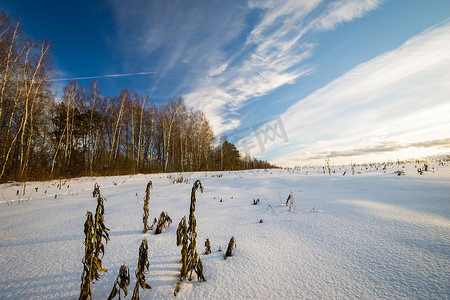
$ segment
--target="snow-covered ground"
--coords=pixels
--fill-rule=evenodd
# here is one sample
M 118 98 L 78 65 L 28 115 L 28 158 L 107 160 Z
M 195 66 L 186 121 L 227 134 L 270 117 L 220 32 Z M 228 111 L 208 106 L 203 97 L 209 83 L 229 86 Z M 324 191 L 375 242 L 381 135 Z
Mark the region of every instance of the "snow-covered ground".
M 181 217 L 189 215 L 190 193 L 194 180 L 200 179 L 205 189 L 203 194 L 197 193 L 196 215 L 198 236 L 197 243 L 203 262 L 207 282 L 183 281 L 177 299 L 335 299 L 348 298 L 371 299 L 449 299 L 450 292 L 450 166 L 429 162 L 429 171 L 420 175 L 415 169 L 424 164 L 389 165 L 384 171 L 381 167 L 355 167 L 353 176 L 351 167 L 333 167 L 331 176 L 321 168 L 305 168 L 297 170 L 259 170 L 239 172 L 184 173 L 189 183 L 173 184 L 166 174 L 159 174 L 113 177 L 81 178 L 48 182 L 28 182 L 25 187 L 14 183 L 0 184 L 0 299 L 74 299 L 78 298 L 81 282 L 85 215 L 87 210 L 95 211 L 96 199 L 92 197 L 94 183 L 98 183 L 105 199 L 105 223 L 110 229 L 111 240 L 106 246 L 103 263 L 109 270 L 93 288 L 94 299 L 106 299 L 121 265 L 126 263 L 132 276 L 128 300 L 136 282 L 134 274 L 137 264 L 139 246 L 143 238 L 148 238 L 150 270 L 147 280 L 153 289 L 141 291 L 141 299 L 159 299 L 172 298 L 180 267 L 181 249 L 176 246 L 176 230 Z M 165 210 L 173 220 L 172 226 L 158 236 L 153 231 L 143 234 L 142 214 L 145 188 L 150 179 L 153 183 L 149 208 L 151 220 Z M 232 235 L 236 240 L 237 247 L 232 258 L 224 260 L 219 248 L 225 249 Z M 292 190 L 298 212 L 290 212 L 284 203 Z M 213 252 L 204 256 L 204 241 L 209 236 Z M 254 199 L 260 198 L 260 204 L 252 205 Z M 405 175 L 397 176 L 396 170 L 404 171 Z

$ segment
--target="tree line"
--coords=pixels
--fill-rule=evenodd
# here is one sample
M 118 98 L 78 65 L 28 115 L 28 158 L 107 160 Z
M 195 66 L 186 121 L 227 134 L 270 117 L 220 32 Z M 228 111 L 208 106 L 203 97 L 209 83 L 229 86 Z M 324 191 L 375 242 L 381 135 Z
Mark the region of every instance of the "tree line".
M 158 107 L 149 101 L 148 95 L 141 95 L 129 89 L 123 89 L 118 97 L 104 96 L 98 80 L 86 85 L 71 80 L 63 89 L 62 95 L 58 100 L 52 90 L 52 77 L 56 74 L 52 68 L 51 45 L 48 41 L 36 42 L 24 36 L 19 23 L 3 12 L 0 16 L 0 181 L 56 178 L 86 175 L 106 175 L 129 174 L 140 172 L 175 172 L 209 170 L 233 170 L 245 168 L 270 168 L 270 163 L 241 156 L 235 145 L 224 141 L 218 142 L 204 113 L 186 106 L 181 97 L 170 98 L 167 104 Z

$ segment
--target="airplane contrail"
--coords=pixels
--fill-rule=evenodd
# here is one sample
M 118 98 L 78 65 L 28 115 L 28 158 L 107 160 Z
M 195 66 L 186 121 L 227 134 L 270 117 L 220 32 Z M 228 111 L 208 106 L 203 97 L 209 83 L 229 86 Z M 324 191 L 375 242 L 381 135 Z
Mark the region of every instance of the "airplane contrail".
M 84 77 L 63 78 L 56 79 L 52 79 L 49 81 L 62 81 L 75 80 L 94 79 L 100 78 L 117 77 L 121 77 L 139 75 L 145 75 L 157 73 L 158 72 L 136 72 L 138 73 L 119 74 L 113 74 L 96 76 Z

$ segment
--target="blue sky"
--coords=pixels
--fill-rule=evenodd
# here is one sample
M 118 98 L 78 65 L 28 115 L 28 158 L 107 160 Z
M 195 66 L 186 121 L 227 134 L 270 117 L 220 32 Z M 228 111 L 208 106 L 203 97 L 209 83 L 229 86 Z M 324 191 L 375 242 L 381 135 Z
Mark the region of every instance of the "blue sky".
M 225 134 L 243 152 L 282 165 L 323 164 L 326 158 L 333 163 L 344 163 L 404 159 L 450 152 L 450 0 L 417 1 L 413 0 L 349 0 L 327 1 L 312 0 L 186 1 L 46 1 L 0 0 L 0 7 L 21 20 L 25 33 L 36 39 L 44 38 L 53 42 L 54 65 L 59 74 L 55 79 L 81 78 L 98 76 L 105 95 L 116 96 L 122 88 L 131 88 L 140 93 L 147 93 L 156 105 L 166 103 L 169 97 L 182 96 L 187 104 L 205 112 L 216 134 Z M 65 84 L 63 79 L 54 82 L 56 90 Z M 83 83 L 89 83 L 90 79 L 79 79 Z M 131 76 L 109 76 L 127 74 Z

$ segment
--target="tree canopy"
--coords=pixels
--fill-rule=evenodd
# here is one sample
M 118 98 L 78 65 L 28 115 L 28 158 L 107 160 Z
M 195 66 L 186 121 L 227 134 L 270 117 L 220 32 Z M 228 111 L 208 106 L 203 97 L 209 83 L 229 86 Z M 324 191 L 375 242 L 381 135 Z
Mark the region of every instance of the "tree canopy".
M 141 95 L 130 89 L 124 88 L 118 97 L 103 95 L 98 80 L 85 85 L 77 81 L 69 81 L 63 89 L 62 97 L 58 100 L 52 92 L 52 60 L 50 43 L 46 41 L 36 42 L 25 37 L 20 28 L 20 23 L 13 21 L 11 17 L 2 12 L 0 16 L 0 181 L 55 178 L 88 175 L 110 175 L 157 172 L 174 172 L 208 170 L 234 170 L 244 168 L 263 168 L 272 167 L 269 163 L 242 157 L 235 146 L 227 141 L 217 145 L 213 131 L 204 113 L 194 108 L 187 107 L 181 97 L 170 98 L 167 104 L 158 107 L 149 101 L 149 95 Z

